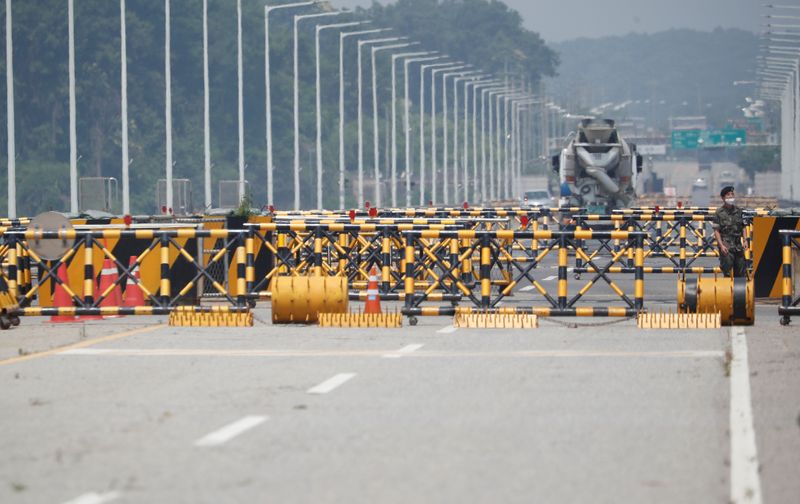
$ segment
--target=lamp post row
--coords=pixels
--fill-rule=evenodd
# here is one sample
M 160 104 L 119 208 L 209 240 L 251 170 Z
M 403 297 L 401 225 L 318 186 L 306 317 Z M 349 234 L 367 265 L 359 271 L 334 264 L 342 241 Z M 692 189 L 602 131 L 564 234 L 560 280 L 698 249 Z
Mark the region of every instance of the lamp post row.
M 509 121 L 515 131 L 523 125 L 519 118 L 519 106 L 508 107 L 522 97 L 507 88 L 490 90 L 497 82 L 459 62 L 446 61 L 446 56 L 421 51 L 413 53 L 392 54 L 391 173 L 390 183 L 392 206 L 397 204 L 396 60 L 403 58 L 404 100 L 403 114 L 406 205 L 411 205 L 412 190 L 410 68 L 417 63 L 419 74 L 419 149 L 417 170 L 420 182 L 419 203 L 424 205 L 426 193 L 425 90 L 425 70 L 431 70 L 430 120 L 431 202 L 438 203 L 437 88 L 437 74 L 442 74 L 443 152 L 442 198 L 445 205 L 451 200 L 448 186 L 449 156 L 449 136 L 447 79 L 453 77 L 453 201 L 458 200 L 459 168 L 463 167 L 464 179 L 462 195 L 465 201 L 469 196 L 469 164 L 470 142 L 468 120 L 472 116 L 472 197 L 495 198 L 499 195 L 494 189 L 494 148 L 498 150 L 497 162 L 505 162 L 504 176 L 517 178 L 520 174 L 519 143 L 509 142 Z M 347 37 L 367 37 L 387 30 L 377 29 L 346 32 L 342 30 L 367 23 L 356 21 L 315 26 L 316 158 L 316 205 L 323 207 L 323 176 L 320 59 L 320 35 L 323 30 L 339 29 L 339 207 L 344 208 L 346 201 L 344 187 L 346 168 L 344 142 L 344 44 Z M 381 187 L 378 130 L 377 52 L 402 49 L 416 44 L 399 37 L 358 40 L 358 200 L 364 202 L 364 192 L 362 48 L 371 46 L 374 190 L 376 203 L 381 205 Z M 16 218 L 16 169 L 13 64 L 12 0 L 6 0 L 6 37 L 8 216 Z M 305 1 L 264 7 L 266 158 L 268 204 L 274 202 L 274 149 L 272 119 L 269 24 L 269 14 L 279 9 L 295 9 L 316 5 L 318 1 Z M 165 28 L 165 211 L 172 214 L 174 206 L 173 183 L 171 62 L 171 0 L 164 0 Z M 120 32 L 122 208 L 124 214 L 130 213 L 130 200 L 128 132 L 126 0 L 120 0 Z M 76 118 L 74 15 L 74 0 L 68 0 L 68 32 L 70 128 L 70 212 L 79 213 Z M 293 15 L 294 209 L 300 209 L 299 58 L 298 42 L 300 21 L 340 15 L 342 11 Z M 210 98 L 208 67 L 208 0 L 203 0 L 204 201 L 206 208 L 211 206 Z M 246 194 L 244 139 L 244 116 L 241 0 L 237 0 L 237 115 L 238 137 L 238 195 L 241 202 Z M 499 98 L 503 98 L 505 140 L 502 144 L 504 155 L 500 157 L 499 116 Z M 478 175 L 478 89 L 484 89 L 480 94 L 481 131 L 480 136 L 481 161 L 480 182 Z M 463 114 L 462 155 L 459 167 L 458 116 Z M 487 138 L 489 146 L 489 192 L 486 191 L 486 150 Z M 459 112 L 459 84 L 464 81 L 463 111 Z M 503 196 L 509 197 L 513 180 L 507 177 Z M 487 93 L 489 114 L 488 132 L 486 128 Z M 472 107 L 468 107 L 471 87 Z M 491 125 L 493 111 L 497 122 Z M 492 141 L 493 130 L 497 137 Z

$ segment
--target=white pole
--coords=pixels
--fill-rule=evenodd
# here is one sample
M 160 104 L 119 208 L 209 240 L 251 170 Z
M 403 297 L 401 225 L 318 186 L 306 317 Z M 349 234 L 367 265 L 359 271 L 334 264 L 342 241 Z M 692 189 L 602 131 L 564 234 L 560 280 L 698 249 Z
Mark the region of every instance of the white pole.
M 344 127 L 345 123 L 344 110 L 344 41 L 346 34 L 340 32 L 339 49 L 339 210 L 345 209 L 345 163 L 344 140 Z
M 425 137 L 424 124 L 425 102 L 425 86 L 424 71 L 431 65 L 422 65 L 420 69 L 419 90 L 420 111 L 419 118 L 419 206 L 422 207 L 424 203 L 425 189 Z
M 437 198 L 437 133 L 437 124 L 436 117 L 437 113 L 436 94 L 436 75 L 438 72 L 443 70 L 434 69 L 431 73 L 431 177 L 432 181 L 431 190 L 431 200 L 432 204 L 436 204 Z
M 469 175 L 468 177 L 469 163 L 469 156 L 468 152 L 469 144 L 468 128 L 469 122 L 468 110 L 469 98 L 469 86 L 474 83 L 470 81 L 466 81 L 464 87 L 464 103 L 463 112 L 464 116 L 463 125 L 463 165 L 464 170 L 463 175 L 463 201 L 468 201 Z
M 68 0 L 68 45 L 69 59 L 68 63 L 69 75 L 69 131 L 70 153 L 70 212 L 74 214 L 79 213 L 78 193 L 77 154 L 76 121 L 75 56 L 74 31 L 74 13 L 73 0 Z
M 269 35 L 269 14 L 272 10 L 291 8 L 295 8 L 312 5 L 315 1 L 308 1 L 272 6 L 265 5 L 265 18 L 264 22 L 265 32 L 265 68 L 266 114 L 267 176 L 267 201 L 270 205 L 274 203 L 273 162 L 273 144 L 272 127 L 271 94 L 270 50 Z
M 358 95 L 357 104 L 357 135 L 358 161 L 357 165 L 358 177 L 358 190 L 357 207 L 364 205 L 363 167 L 363 120 L 362 115 L 363 111 L 362 80 L 363 76 L 362 59 L 362 53 L 361 49 L 364 41 L 357 41 L 357 91 Z
M 437 55 L 430 57 L 412 58 L 404 60 L 404 107 L 405 151 L 405 167 L 406 189 L 406 206 L 411 207 L 411 174 L 412 170 L 411 157 L 411 143 L 410 108 L 409 85 L 409 68 L 411 64 L 418 63 L 440 59 Z M 420 102 L 420 121 L 422 121 L 424 109 L 424 105 Z M 429 52 L 421 52 L 420 55 L 425 55 L 430 54 Z M 421 174 L 420 179 L 420 184 L 424 183 Z M 420 128 L 420 135 L 422 138 L 422 128 Z M 420 69 L 420 74 L 422 77 L 422 69 Z
M 300 161 L 299 144 L 300 143 L 299 90 L 299 22 L 304 19 L 310 19 L 338 15 L 342 12 L 323 12 L 314 14 L 300 15 L 293 16 L 293 114 L 294 136 L 294 209 L 299 211 L 300 205 Z
M 481 174 L 481 198 L 483 202 L 487 201 L 486 166 L 486 95 L 489 89 L 482 89 L 481 98 Z
M 340 33 L 339 62 L 339 197 L 340 209 L 345 209 L 345 176 L 346 172 L 345 153 L 344 139 L 345 121 L 344 84 L 344 45 L 346 37 L 373 34 L 389 30 L 387 29 L 374 29 L 345 33 Z
M 371 47 L 371 74 L 372 96 L 373 132 L 373 154 L 374 186 L 375 184 L 374 194 L 375 206 L 380 207 L 381 203 L 379 156 L 379 132 L 378 109 L 377 75 L 376 64 L 376 47 Z
M 243 100 L 243 66 L 242 43 L 242 29 L 241 0 L 237 0 L 237 66 L 238 88 L 238 132 L 239 150 L 238 161 L 239 167 L 238 195 L 240 203 L 245 198 L 245 172 L 244 149 L 244 123 Z
M 8 195 L 8 217 L 14 220 L 17 216 L 16 207 L 15 144 L 15 123 L 13 58 L 12 0 L 6 0 L 6 70 L 7 92 L 7 172 L 8 183 L 7 187 Z
M 500 177 L 500 164 L 502 161 L 502 154 L 500 150 L 501 143 L 500 142 L 500 94 L 495 97 L 494 119 L 495 149 L 497 155 L 495 158 L 496 165 L 492 166 L 493 170 L 491 175 L 492 179 L 492 199 L 495 200 L 499 199 L 500 193 L 500 181 L 498 177 Z
M 405 152 L 404 160 L 405 164 L 406 196 L 406 207 L 411 207 L 411 184 L 410 141 L 410 131 L 409 80 L 409 65 L 412 60 L 406 59 L 404 62 L 404 130 Z
M 381 205 L 379 158 L 378 142 L 379 138 L 377 95 L 377 74 L 375 68 L 375 56 L 378 51 L 396 49 L 410 46 L 412 43 L 397 44 L 372 48 L 372 82 L 373 104 L 373 116 L 374 156 L 376 195 L 375 197 L 377 206 Z M 392 206 L 396 207 L 396 157 L 395 128 L 395 99 L 394 73 L 392 73 L 392 123 L 391 127 L 392 135 L 392 161 L 391 180 Z M 392 72 L 394 72 L 395 62 L 396 58 L 419 53 L 410 53 L 406 54 L 391 55 Z
M 122 179 L 122 213 L 126 215 L 130 214 L 129 160 L 128 137 L 128 123 L 127 76 L 127 55 L 126 32 L 126 11 L 125 0 L 120 0 L 120 6 L 121 62 L 121 119 Z
M 322 141 L 321 87 L 320 78 L 320 38 L 322 30 L 331 29 L 337 29 L 364 24 L 361 22 L 352 22 L 327 25 L 318 25 L 315 29 L 315 67 L 316 93 L 316 152 L 317 174 L 317 208 L 321 209 L 323 206 L 323 191 L 322 186 L 323 164 Z M 340 95 L 340 107 L 342 98 L 343 88 L 342 76 L 343 60 L 342 39 L 340 33 L 340 46 L 339 57 L 340 69 L 339 73 Z M 343 174 L 340 172 L 340 208 L 344 207 L 343 197 L 344 195 L 344 183 Z M 343 140 L 340 135 L 340 153 Z
M 479 188 L 478 169 L 478 162 L 477 151 L 478 147 L 477 138 L 477 104 L 478 86 L 476 85 L 473 89 L 471 109 L 472 111 L 472 166 L 473 170 L 472 185 L 472 199 L 474 203 L 478 203 L 478 192 Z
M 399 37 L 367 40 L 359 40 L 357 43 L 357 50 L 358 110 L 358 116 L 357 120 L 358 126 L 358 136 L 357 140 L 358 150 L 358 195 L 359 205 L 363 205 L 365 200 L 364 198 L 363 177 L 364 168 L 363 145 L 363 71 L 362 48 L 366 45 L 388 42 L 392 42 L 402 39 Z
M 299 89 L 298 36 L 298 28 L 299 16 L 295 15 L 293 19 L 293 110 L 294 136 L 293 134 L 294 169 L 293 173 L 294 177 L 294 203 L 293 207 L 295 211 L 300 210 L 300 184 L 299 173 L 300 169 L 299 148 Z
M 448 130 L 448 112 L 447 87 L 446 85 L 447 77 L 452 74 L 445 73 L 447 74 L 443 74 L 442 83 L 443 107 L 443 166 L 442 183 L 443 197 L 442 201 L 445 206 L 449 203 L 448 178 Z
M 210 100 L 208 42 L 207 0 L 203 0 L 203 73 L 204 95 L 204 197 L 204 204 L 207 209 L 213 207 L 211 180 L 210 130 Z
M 397 204 L 397 156 L 396 133 L 396 103 L 397 99 L 396 80 L 396 60 L 401 55 L 392 55 L 391 60 L 391 122 L 391 179 L 390 183 L 391 191 L 391 201 L 392 207 L 396 208 Z
M 173 212 L 173 175 L 172 171 L 173 167 L 172 154 L 172 117 L 171 104 L 172 100 L 171 91 L 171 53 L 170 44 L 171 40 L 170 27 L 170 0 L 165 0 L 165 89 L 166 87 L 165 112 L 166 148 L 166 185 L 165 189 L 166 195 L 166 214 L 169 215 Z
M 315 26 L 315 102 L 316 124 L 316 151 L 317 185 L 317 209 L 323 209 L 323 200 L 322 181 L 323 177 L 322 154 L 321 96 L 320 75 L 320 37 L 321 25 Z
M 453 202 L 458 205 L 459 183 L 459 165 L 458 132 L 459 128 L 458 89 L 458 82 L 464 77 L 455 77 L 453 81 L 453 93 L 454 97 L 453 106 L 453 160 Z

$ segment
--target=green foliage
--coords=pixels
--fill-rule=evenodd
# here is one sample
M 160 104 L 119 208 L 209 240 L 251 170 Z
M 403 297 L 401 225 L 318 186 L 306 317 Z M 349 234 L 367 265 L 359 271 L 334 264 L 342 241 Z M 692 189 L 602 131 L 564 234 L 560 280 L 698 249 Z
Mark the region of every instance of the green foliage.
M 33 215 L 48 209 L 69 209 L 69 141 L 67 4 L 62 0 L 13 1 L 18 214 Z M 535 34 L 522 29 L 520 16 L 499 1 L 473 0 L 401 0 L 395 5 L 362 10 L 354 16 L 374 16 L 376 25 L 390 25 L 431 49 L 438 49 L 494 72 L 522 67 L 530 78 L 553 74 L 557 59 Z M 106 0 L 75 0 L 78 176 L 115 177 L 122 184 L 119 3 Z M 126 13 L 131 203 L 133 213 L 154 213 L 156 181 L 165 177 L 165 106 L 164 2 L 149 0 L 128 0 Z M 203 143 L 203 87 L 202 0 L 172 0 L 171 43 L 174 177 L 191 179 L 196 209 L 202 207 L 204 154 Z M 236 1 L 212 1 L 208 3 L 212 193 L 216 199 L 218 181 L 238 178 L 237 74 L 236 61 Z M 266 172 L 264 50 L 264 0 L 243 1 L 244 99 L 244 136 L 246 175 L 252 191 L 250 205 L 258 207 L 266 202 Z M 272 98 L 276 209 L 287 208 L 293 203 L 292 14 L 311 12 L 306 10 L 279 10 L 270 15 Z M 307 20 L 300 28 L 300 134 L 301 204 L 307 208 L 316 204 L 315 106 L 313 23 Z M 331 29 L 322 36 L 322 109 L 325 206 L 338 206 L 338 35 Z M 352 190 L 356 185 L 356 51 L 353 37 L 346 46 L 345 114 L 348 205 L 356 205 Z M 364 85 L 364 175 L 367 180 L 373 175 L 370 86 Z M 379 63 L 381 163 L 386 155 L 384 140 L 388 101 L 388 62 L 385 53 Z M 4 54 L 5 25 L 0 23 L 0 55 Z M 6 176 L 5 156 L 0 156 L 0 177 Z M 0 106 L 0 125 L 6 125 L 6 108 Z M 6 206 L 6 191 L 0 191 L 0 209 Z M 0 152 L 5 151 L 6 134 L 0 134 Z M 5 96 L 5 79 L 0 79 L 0 96 Z M 365 81 L 371 74 L 368 62 L 364 65 Z M 5 58 L 1 58 L 0 73 L 5 74 Z M 0 6 L 0 19 L 5 17 L 5 3 Z M 401 148 L 399 166 L 405 165 Z
M 231 214 L 238 217 L 248 217 L 257 214 L 257 210 L 253 209 L 253 204 L 252 197 L 247 193 L 242 199 L 237 209 Z
M 374 3 L 365 13 L 378 24 L 391 26 L 401 33 L 421 42 L 426 49 L 437 50 L 459 60 L 472 64 L 478 68 L 500 75 L 507 70 L 536 82 L 543 76 L 553 76 L 559 63 L 558 55 L 545 44 L 537 33 L 526 30 L 523 26 L 520 14 L 499 0 L 398 0 L 394 3 L 386 5 Z
M 739 154 L 737 164 L 745 170 L 750 177 L 754 177 L 757 173 L 769 171 L 780 171 L 780 148 L 777 146 L 749 146 L 739 150 Z

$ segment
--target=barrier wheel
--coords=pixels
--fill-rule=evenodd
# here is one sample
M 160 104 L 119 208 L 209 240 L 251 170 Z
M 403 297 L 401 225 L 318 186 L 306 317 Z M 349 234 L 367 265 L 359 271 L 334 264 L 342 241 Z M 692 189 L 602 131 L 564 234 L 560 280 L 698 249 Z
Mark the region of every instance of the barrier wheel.
M 581 274 L 579 273 L 575 273 L 574 275 L 574 279 L 576 280 L 580 280 Z
M 19 326 L 21 321 L 18 315 L 13 315 L 8 318 L 13 326 Z
M 788 326 L 790 323 L 790 317 L 786 315 L 783 315 L 780 320 L 780 324 L 783 326 Z
M 8 317 L 7 315 L 3 314 L 4 315 L 0 315 L 0 330 L 6 330 L 10 328 L 11 326 L 11 322 Z
M 413 316 L 409 317 L 409 324 L 412 326 L 416 326 L 418 322 L 418 321 L 417 317 L 416 317 Z

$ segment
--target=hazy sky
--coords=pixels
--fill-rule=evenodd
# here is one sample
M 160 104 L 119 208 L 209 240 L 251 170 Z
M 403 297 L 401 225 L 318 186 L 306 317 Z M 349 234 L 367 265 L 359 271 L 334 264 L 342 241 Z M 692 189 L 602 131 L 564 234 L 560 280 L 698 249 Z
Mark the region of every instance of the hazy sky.
M 711 30 L 718 26 L 741 28 L 757 32 L 761 23 L 760 15 L 764 13 L 763 0 L 504 0 L 508 6 L 520 12 L 527 28 L 540 33 L 546 41 L 556 42 L 583 36 L 594 37 L 627 33 L 632 31 L 649 33 L 674 28 L 689 28 L 701 30 Z M 340 7 L 369 6 L 372 0 L 331 0 L 332 4 Z M 800 0 L 780 0 L 780 4 L 800 4 Z M 392 3 L 385 0 L 378 3 Z

